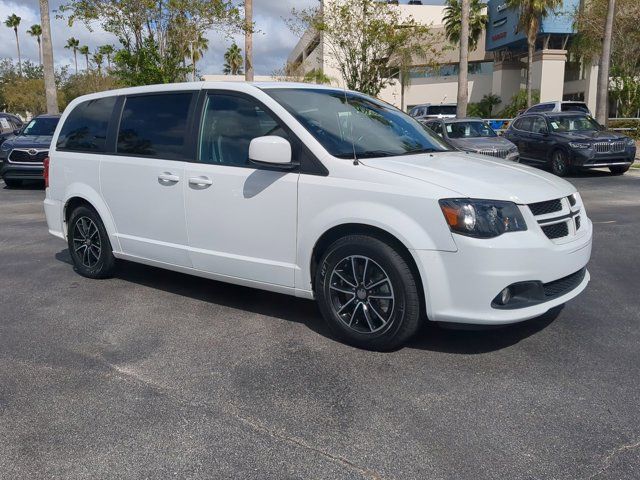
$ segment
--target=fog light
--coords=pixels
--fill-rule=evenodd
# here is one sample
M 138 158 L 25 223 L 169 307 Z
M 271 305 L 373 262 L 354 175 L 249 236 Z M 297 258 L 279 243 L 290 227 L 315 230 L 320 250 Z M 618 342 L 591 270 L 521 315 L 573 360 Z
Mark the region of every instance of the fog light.
M 502 305 L 506 305 L 511 299 L 512 295 L 511 290 L 508 286 L 507 288 L 503 289 L 500 294 L 500 302 Z

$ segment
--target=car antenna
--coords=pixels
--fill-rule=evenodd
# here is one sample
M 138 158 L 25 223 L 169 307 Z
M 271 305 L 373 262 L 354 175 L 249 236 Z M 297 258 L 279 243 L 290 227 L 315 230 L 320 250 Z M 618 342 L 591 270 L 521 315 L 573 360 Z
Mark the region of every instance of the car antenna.
M 357 157 L 356 152 L 355 143 L 353 137 L 353 122 L 351 118 L 350 112 L 347 112 L 350 114 L 346 116 L 349 122 L 349 133 L 353 151 L 353 166 L 359 166 L 359 161 Z M 349 105 L 347 94 L 346 83 L 345 81 L 343 88 L 345 103 L 348 108 Z

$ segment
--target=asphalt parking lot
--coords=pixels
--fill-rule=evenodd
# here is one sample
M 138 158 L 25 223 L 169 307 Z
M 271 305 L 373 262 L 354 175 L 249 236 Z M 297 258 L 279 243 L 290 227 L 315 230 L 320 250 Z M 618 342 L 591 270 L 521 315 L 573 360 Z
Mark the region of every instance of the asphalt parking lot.
M 94 282 L 74 274 L 65 244 L 47 233 L 42 207 L 43 191 L 37 184 L 10 191 L 0 181 L 0 479 L 83 478 L 237 478 L 524 479 L 640 479 L 640 170 L 617 178 L 603 172 L 590 172 L 568 179 L 580 189 L 596 230 L 589 288 L 563 309 L 526 323 L 490 331 L 450 331 L 430 325 L 407 347 L 392 353 L 373 353 L 344 346 L 329 337 L 314 303 L 127 263 L 121 265 L 116 278 Z

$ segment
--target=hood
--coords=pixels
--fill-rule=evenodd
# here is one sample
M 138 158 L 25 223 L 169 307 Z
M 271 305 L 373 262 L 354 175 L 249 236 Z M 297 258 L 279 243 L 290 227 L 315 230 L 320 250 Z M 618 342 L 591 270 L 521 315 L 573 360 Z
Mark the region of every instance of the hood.
M 627 137 L 614 132 L 608 131 L 581 131 L 577 132 L 556 132 L 556 135 L 569 141 L 576 140 L 619 140 L 626 139 Z
M 466 151 L 475 151 L 481 149 L 508 149 L 515 148 L 514 144 L 505 138 L 501 137 L 481 137 L 477 138 L 449 139 L 449 142 L 456 147 Z
M 8 145 L 12 148 L 37 148 L 41 149 L 50 147 L 52 136 L 49 135 L 43 136 L 20 135 L 6 140 L 6 145 Z
M 567 196 L 576 191 L 575 187 L 568 182 L 552 174 L 517 163 L 496 158 L 461 152 L 439 152 L 439 153 L 372 159 L 364 159 L 360 162 L 371 167 L 413 178 L 451 190 L 453 194 L 462 197 L 511 201 L 520 204 L 528 204 Z

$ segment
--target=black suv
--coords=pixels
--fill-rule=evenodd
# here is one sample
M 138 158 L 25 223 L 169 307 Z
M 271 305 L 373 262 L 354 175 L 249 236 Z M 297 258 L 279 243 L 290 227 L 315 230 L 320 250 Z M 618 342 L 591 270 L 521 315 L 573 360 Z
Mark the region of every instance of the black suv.
M 504 137 L 517 145 L 521 161 L 550 166 L 554 174 L 561 176 L 567 175 L 573 168 L 591 168 L 608 167 L 613 174 L 623 174 L 629 169 L 634 160 L 636 149 L 634 139 L 604 129 L 590 115 L 577 112 L 559 112 L 557 113 L 527 113 L 515 119 L 504 133 Z
M 38 179 L 43 180 L 43 159 L 47 157 L 52 137 L 59 120 L 60 115 L 41 115 L 34 118 L 13 137 L 8 138 L 0 146 L 0 176 L 8 187 L 15 187 L 20 185 L 23 180 Z

